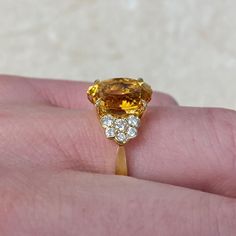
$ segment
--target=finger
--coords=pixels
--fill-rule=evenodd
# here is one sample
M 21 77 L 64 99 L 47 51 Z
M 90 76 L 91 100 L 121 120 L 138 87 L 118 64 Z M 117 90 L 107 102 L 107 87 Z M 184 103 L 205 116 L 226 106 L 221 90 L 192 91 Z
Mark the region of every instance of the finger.
M 188 108 L 175 107 L 171 108 L 164 108 L 150 109 L 148 113 L 144 118 L 138 138 L 128 144 L 127 151 L 129 158 L 129 166 L 130 174 L 137 177 L 177 185 L 194 188 L 214 193 L 236 197 L 235 171 L 236 151 L 235 147 L 236 127 L 236 112 L 230 110 L 220 109 Z
M 54 172 L 49 173 L 45 172 L 40 173 L 36 172 L 26 175 L 22 173 L 14 173 L 14 179 L 10 177 L 1 180 L 1 186 L 0 191 L 1 201 L 0 230 L 1 235 L 8 236 L 55 235 L 59 236 L 70 235 L 101 235 L 105 236 L 116 235 L 150 235 L 174 235 L 178 236 L 187 235 L 206 235 L 210 236 L 223 235 L 236 235 L 236 224 L 235 215 L 236 205 L 234 200 L 205 193 L 157 183 L 139 180 L 133 178 L 87 174 L 74 171 Z
M 222 109 L 212 109 L 169 107 L 161 107 L 157 108 L 150 108 L 148 112 L 143 118 L 138 137 L 128 143 L 126 147 L 128 160 L 129 174 L 134 177 L 198 189 L 228 196 L 236 196 L 235 171 L 235 147 L 236 125 L 235 112 Z M 23 107 L 2 108 L 2 113 L 0 129 L 1 138 L 0 147 L 0 164 L 5 165 L 10 162 L 25 165 L 36 165 L 45 168 L 71 169 L 104 173 L 114 173 L 116 152 L 117 146 L 114 142 L 106 139 L 103 130 L 100 126 L 94 111 L 77 111 L 45 106 L 37 107 L 33 106 Z
M 88 84 L 83 82 L 70 81 L 38 79 L 34 79 L 21 77 L 9 76 L 0 76 L 0 90 L 1 94 L 0 101 L 5 103 L 30 104 L 48 105 L 53 106 L 64 107 L 70 109 L 77 109 L 81 108 L 82 109 L 90 108 L 93 106 L 88 106 L 89 104 L 87 100 L 86 93 L 87 87 L 88 89 Z
M 71 109 L 94 109 L 93 105 L 89 103 L 86 94 L 87 90 L 91 83 L 74 81 L 53 80 L 43 79 L 35 79 L 19 77 L 2 75 L 0 78 L 0 102 L 10 103 L 35 104 L 40 104 L 51 105 Z M 171 96 L 163 93 L 158 93 L 154 92 L 152 97 L 151 106 L 162 106 L 175 105 L 178 103 Z
M 91 84 L 87 82 L 65 81 L 51 80 L 37 80 L 33 79 L 35 80 L 30 80 L 34 88 L 36 88 L 43 97 L 47 99 L 50 104 L 55 105 L 61 107 L 73 109 L 82 108 L 86 108 L 95 109 L 88 101 L 86 94 L 87 90 Z M 173 106 L 177 105 L 176 100 L 171 96 L 167 94 L 159 92 L 153 92 L 152 99 L 149 106 Z

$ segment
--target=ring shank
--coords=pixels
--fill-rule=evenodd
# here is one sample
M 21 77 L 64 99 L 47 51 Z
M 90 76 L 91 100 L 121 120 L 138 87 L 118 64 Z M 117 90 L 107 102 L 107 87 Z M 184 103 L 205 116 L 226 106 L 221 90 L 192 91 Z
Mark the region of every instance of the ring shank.
M 127 161 L 126 157 L 125 148 L 124 146 L 119 146 L 117 151 L 116 164 L 115 174 L 118 175 L 122 175 L 127 176 L 128 174 Z

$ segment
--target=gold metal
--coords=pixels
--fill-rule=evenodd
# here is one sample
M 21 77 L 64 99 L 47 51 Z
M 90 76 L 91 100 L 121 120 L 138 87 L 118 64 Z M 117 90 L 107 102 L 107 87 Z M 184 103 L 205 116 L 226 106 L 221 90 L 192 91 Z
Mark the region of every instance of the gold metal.
M 121 175 L 128 176 L 127 160 L 126 158 L 125 147 L 123 146 L 118 146 L 116 161 L 116 167 L 115 174 L 117 175 Z
M 135 79 L 129 78 L 114 78 L 102 81 L 96 79 L 93 85 L 88 88 L 87 95 L 90 102 L 96 106 L 96 110 L 101 124 L 105 131 L 106 137 L 115 141 L 120 146 L 118 146 L 115 171 L 116 175 L 122 175 L 127 176 L 128 174 L 127 160 L 124 145 L 130 140 L 137 137 L 140 120 L 146 109 L 148 103 L 151 99 L 152 94 L 152 90 L 150 86 L 144 82 L 142 78 Z
M 97 79 L 97 80 L 94 81 L 94 84 L 97 84 L 101 81 Z

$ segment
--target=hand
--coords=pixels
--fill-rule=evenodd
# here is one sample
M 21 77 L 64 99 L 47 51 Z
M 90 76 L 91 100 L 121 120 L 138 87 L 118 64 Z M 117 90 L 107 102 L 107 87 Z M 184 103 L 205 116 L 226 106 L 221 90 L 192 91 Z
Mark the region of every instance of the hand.
M 106 139 L 100 126 L 93 107 L 86 99 L 88 83 L 30 79 L 6 76 L 0 76 L 0 83 L 0 228 L 0 235 L 9 236 L 33 236 L 122 235 L 162 235 L 188 235 L 227 236 L 236 234 L 236 112 L 224 109 L 179 107 L 173 98 L 161 93 L 154 93 L 149 109 L 143 118 L 139 136 L 127 145 L 128 166 L 131 177 L 117 176 L 113 175 L 115 167 L 116 144 Z

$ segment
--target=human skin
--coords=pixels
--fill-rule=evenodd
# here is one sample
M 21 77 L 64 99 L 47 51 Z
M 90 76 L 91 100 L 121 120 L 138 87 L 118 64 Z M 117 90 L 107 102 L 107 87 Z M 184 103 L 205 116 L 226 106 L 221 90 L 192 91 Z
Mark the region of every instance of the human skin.
M 0 235 L 7 236 L 85 236 L 136 235 L 185 236 L 194 235 L 221 236 L 236 235 L 236 111 L 216 108 L 202 108 L 180 107 L 170 95 L 155 93 L 148 109 L 143 118 L 138 137 L 126 145 L 130 177 L 114 175 L 116 151 L 117 147 L 114 142 L 106 139 L 100 126 L 93 107 L 86 99 L 87 83 L 50 80 L 44 80 L 2 75 L 0 81 Z

